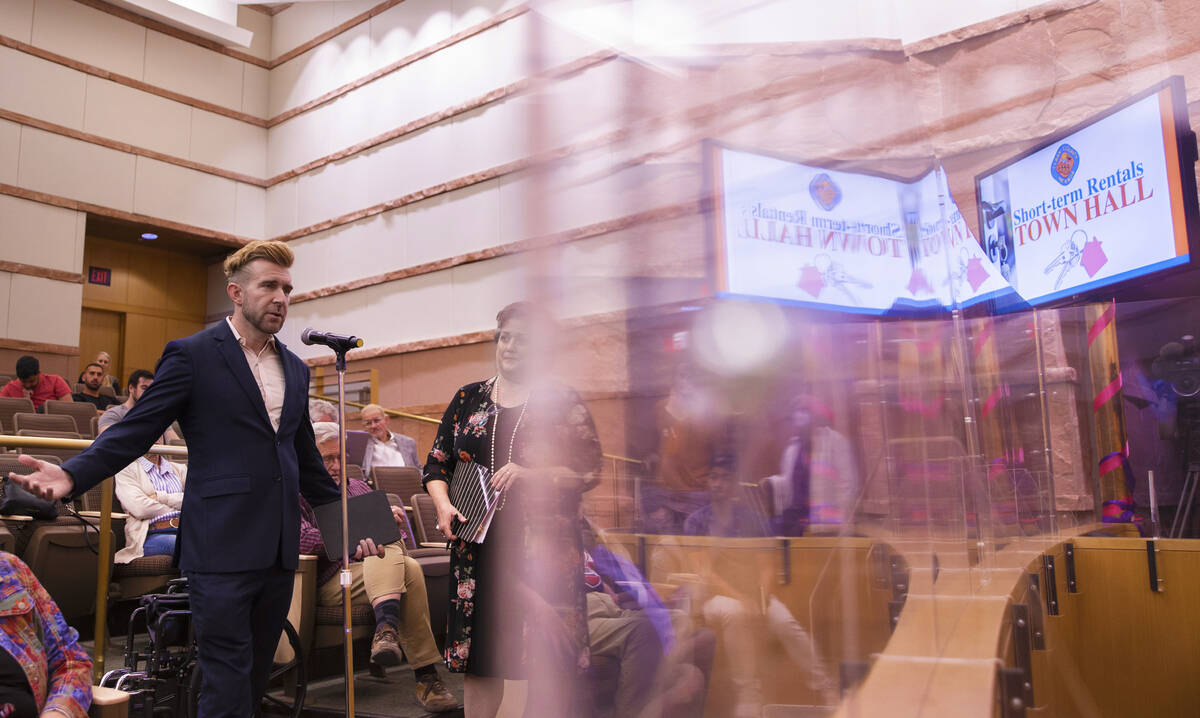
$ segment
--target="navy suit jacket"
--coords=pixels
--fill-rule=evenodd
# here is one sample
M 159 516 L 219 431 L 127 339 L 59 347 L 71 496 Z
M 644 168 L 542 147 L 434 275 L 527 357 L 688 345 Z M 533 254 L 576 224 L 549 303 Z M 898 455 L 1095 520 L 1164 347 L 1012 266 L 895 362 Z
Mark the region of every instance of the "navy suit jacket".
M 281 343 L 277 344 L 284 371 L 285 394 L 278 432 L 272 428 L 263 400 L 242 349 L 225 320 L 192 336 L 168 343 L 156 367 L 154 382 L 122 420 L 109 428 L 86 451 L 62 464 L 74 479 L 74 493 L 78 496 L 143 455 L 176 418 L 187 440 L 189 471 L 184 493 L 176 559 L 183 571 L 226 572 L 261 570 L 278 564 L 288 570 L 297 567 L 300 523 L 299 494 L 315 507 L 340 499 L 340 492 L 320 458 L 308 412 L 309 368 Z

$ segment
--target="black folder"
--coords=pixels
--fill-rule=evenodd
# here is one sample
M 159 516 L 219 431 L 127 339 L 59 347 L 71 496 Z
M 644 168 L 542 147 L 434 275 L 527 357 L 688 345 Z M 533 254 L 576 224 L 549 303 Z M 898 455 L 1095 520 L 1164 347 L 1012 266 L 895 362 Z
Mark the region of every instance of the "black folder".
M 392 512 L 385 492 L 379 490 L 348 498 L 347 505 L 351 557 L 362 539 L 371 538 L 378 547 L 400 541 L 402 537 Z M 342 538 L 341 505 L 340 500 L 314 508 L 315 518 L 325 546 L 327 558 L 340 562 L 342 555 Z

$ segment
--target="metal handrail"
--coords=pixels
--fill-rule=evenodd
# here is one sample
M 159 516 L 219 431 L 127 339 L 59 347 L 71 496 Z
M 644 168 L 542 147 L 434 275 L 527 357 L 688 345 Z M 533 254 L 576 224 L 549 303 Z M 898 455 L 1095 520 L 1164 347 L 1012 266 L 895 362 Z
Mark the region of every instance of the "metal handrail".
M 387 408 L 382 409 L 389 416 L 434 424 L 440 424 L 440 420 L 433 418 L 409 413 Z M 629 457 L 604 453 L 603 458 L 614 461 L 640 465 L 643 461 Z M 337 401 L 337 397 L 329 397 L 318 394 L 310 393 L 308 398 L 328 401 L 332 403 Z M 361 409 L 368 405 L 347 400 L 345 405 Z
M 0 446 L 19 448 L 45 448 L 76 449 L 83 450 L 89 448 L 94 441 L 90 439 L 74 439 L 47 437 L 7 435 L 0 434 Z M 168 456 L 188 456 L 186 446 L 160 445 L 154 445 L 146 452 Z
M 112 477 L 108 477 L 98 485 L 102 488 L 100 513 L 97 579 L 95 627 L 94 631 L 93 682 L 99 681 L 104 674 L 105 658 L 104 653 L 107 642 L 107 612 L 109 581 L 111 568 L 110 561 L 104 560 L 111 554 L 113 493 L 111 488 Z M 94 440 L 27 436 L 0 435 L 0 446 L 27 449 L 48 448 L 55 449 L 88 449 Z M 147 452 L 168 456 L 186 457 L 188 453 L 186 446 L 155 445 Z
M 383 411 L 389 416 L 419 421 L 427 423 L 440 424 L 440 420 L 429 417 L 413 414 L 392 409 L 384 408 Z M 331 397 L 313 393 L 310 393 L 308 398 L 326 401 L 333 403 L 337 403 L 337 397 Z M 344 404 L 360 409 L 364 408 L 368 405 L 348 400 Z

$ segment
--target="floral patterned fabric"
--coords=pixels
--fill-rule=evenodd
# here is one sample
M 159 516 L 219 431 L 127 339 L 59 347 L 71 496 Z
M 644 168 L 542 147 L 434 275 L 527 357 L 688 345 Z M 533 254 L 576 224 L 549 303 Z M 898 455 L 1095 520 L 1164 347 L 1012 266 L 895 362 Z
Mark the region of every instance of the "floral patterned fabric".
M 480 601 L 526 603 L 515 597 L 530 588 L 557 612 L 577 653 L 569 659 L 580 671 L 589 667 L 585 597 L 582 588 L 582 549 L 578 525 L 580 490 L 513 485 L 482 545 L 458 540 L 451 545 L 452 577 L 445 661 L 451 671 L 512 678 L 521 677 L 534 631 L 523 610 L 498 609 Z M 534 391 L 514 439 L 511 428 L 520 409 L 503 409 L 511 423 L 506 426 L 491 396 L 494 379 L 462 387 L 448 406 L 424 468 L 424 483 L 436 480 L 449 482 L 459 460 L 474 461 L 491 469 L 492 433 L 500 422 L 495 449 L 497 463 L 504 465 L 512 442 L 512 462 L 528 468 L 564 466 L 584 477 L 600 470 L 602 455 L 593 420 L 577 394 L 566 387 Z M 472 663 L 472 641 L 492 644 L 485 653 L 488 661 Z
M 90 675 L 92 664 L 89 656 L 77 643 L 77 632 L 67 625 L 56 605 L 26 564 L 11 554 L 0 552 L 0 646 L 14 657 L 24 670 L 38 707 L 42 714 L 53 709 L 73 718 L 86 718 L 92 697 Z

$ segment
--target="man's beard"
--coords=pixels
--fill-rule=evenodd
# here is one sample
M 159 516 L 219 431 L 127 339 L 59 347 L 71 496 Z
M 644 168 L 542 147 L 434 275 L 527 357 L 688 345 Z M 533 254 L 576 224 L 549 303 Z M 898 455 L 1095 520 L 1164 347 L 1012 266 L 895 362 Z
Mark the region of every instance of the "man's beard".
M 273 335 L 281 329 L 282 325 L 282 319 L 279 327 L 273 329 L 266 327 L 266 317 L 269 311 L 265 309 L 259 313 L 252 313 L 243 308 L 243 315 L 249 323 L 262 333 L 269 335 Z

